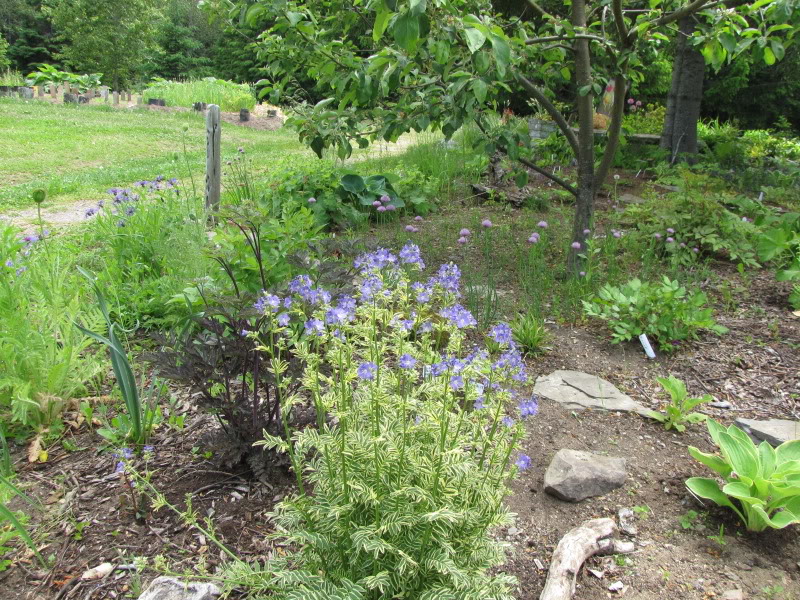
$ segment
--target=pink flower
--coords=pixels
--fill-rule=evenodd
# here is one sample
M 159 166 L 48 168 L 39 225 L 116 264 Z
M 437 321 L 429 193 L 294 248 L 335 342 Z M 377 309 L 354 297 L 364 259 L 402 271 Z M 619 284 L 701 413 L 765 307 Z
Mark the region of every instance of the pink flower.
M 629 98 L 627 102 L 629 106 L 635 104 L 635 100 L 633 98 Z
M 377 212 L 384 212 L 388 209 L 384 206 L 382 205 L 377 207 Z
M 637 107 L 641 107 L 642 106 L 642 102 L 640 101 L 636 101 L 636 105 Z
M 485 228 L 489 228 L 493 226 L 492 222 L 488 219 L 484 219 L 481 223 L 481 226 Z

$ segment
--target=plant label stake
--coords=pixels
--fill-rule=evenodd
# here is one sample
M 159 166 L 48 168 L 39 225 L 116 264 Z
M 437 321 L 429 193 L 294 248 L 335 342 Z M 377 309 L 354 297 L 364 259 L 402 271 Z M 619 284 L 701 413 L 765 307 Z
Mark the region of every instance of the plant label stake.
M 220 143 L 221 130 L 220 121 L 220 109 L 218 105 L 210 104 L 206 114 L 207 153 L 206 168 L 206 180 L 205 203 L 208 209 L 216 211 L 219 205 L 220 197 L 221 170 Z
M 640 342 L 645 352 L 648 359 L 655 359 L 656 356 L 652 347 L 646 334 L 641 334 L 639 337 Z

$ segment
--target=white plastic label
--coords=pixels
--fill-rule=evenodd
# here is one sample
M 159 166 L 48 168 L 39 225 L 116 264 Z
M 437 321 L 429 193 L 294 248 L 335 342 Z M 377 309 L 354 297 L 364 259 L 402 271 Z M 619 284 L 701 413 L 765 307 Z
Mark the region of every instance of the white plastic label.
M 640 342 L 646 354 L 649 359 L 655 359 L 656 356 L 652 347 L 646 334 L 641 334 L 639 337 Z

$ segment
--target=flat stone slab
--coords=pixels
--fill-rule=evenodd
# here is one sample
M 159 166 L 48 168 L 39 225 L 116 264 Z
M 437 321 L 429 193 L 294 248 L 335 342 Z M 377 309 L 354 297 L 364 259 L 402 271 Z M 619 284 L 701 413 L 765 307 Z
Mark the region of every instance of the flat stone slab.
M 544 377 L 538 379 L 534 387 L 534 393 L 559 403 L 565 408 L 571 410 L 582 410 L 586 409 L 629 412 L 634 412 L 643 416 L 648 416 L 648 409 L 617 389 L 613 384 L 599 377 L 581 372 L 568 370 L 558 370 Z
M 766 441 L 773 446 L 778 446 L 787 441 L 800 439 L 800 421 L 795 421 L 778 419 L 760 420 L 740 418 L 735 421 L 735 425 L 741 428 L 757 440 Z
M 155 579 L 145 591 L 140 595 L 138 600 L 217 600 L 221 594 L 221 590 L 214 584 L 205 582 L 183 582 L 172 577 L 166 577 L 162 576 Z
M 604 495 L 622 486 L 626 477 L 626 461 L 622 458 L 605 456 L 589 452 L 566 449 L 561 449 L 555 454 L 544 476 L 545 492 L 562 500 L 573 502 L 578 502 L 586 498 Z

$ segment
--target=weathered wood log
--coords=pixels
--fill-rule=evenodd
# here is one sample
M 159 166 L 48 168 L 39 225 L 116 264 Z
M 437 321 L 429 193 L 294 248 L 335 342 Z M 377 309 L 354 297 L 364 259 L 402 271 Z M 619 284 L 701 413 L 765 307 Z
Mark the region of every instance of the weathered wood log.
M 576 578 L 584 562 L 593 555 L 613 553 L 631 553 L 634 549 L 633 543 L 610 539 L 617 529 L 615 522 L 607 517 L 587 521 L 568 532 L 559 542 L 553 554 L 545 586 L 538 600 L 569 600 L 575 592 Z

